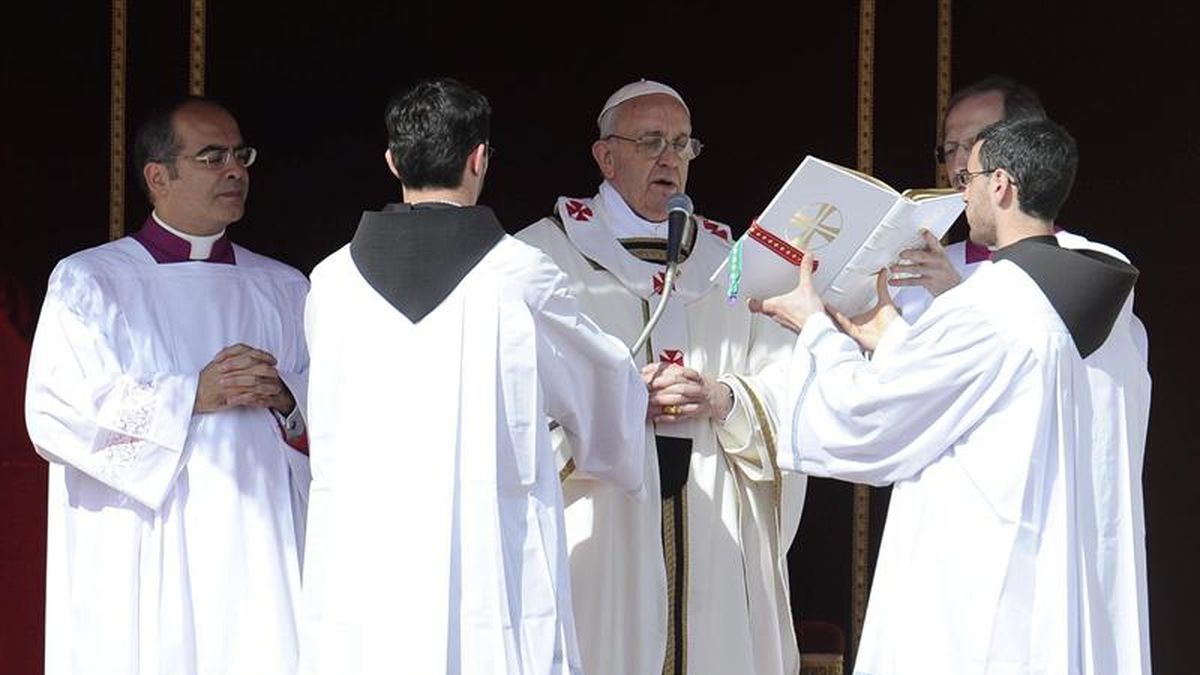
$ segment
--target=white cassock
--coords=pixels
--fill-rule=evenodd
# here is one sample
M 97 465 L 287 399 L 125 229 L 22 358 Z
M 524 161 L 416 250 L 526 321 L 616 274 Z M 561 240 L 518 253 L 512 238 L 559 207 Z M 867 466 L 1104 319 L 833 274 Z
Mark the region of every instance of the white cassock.
M 1031 276 L 1009 260 L 983 265 L 969 280 L 940 296 L 912 326 L 901 319 L 888 329 L 870 361 L 823 315 L 811 317 L 801 332 L 792 367 L 789 448 L 779 463 L 808 473 L 877 485 L 894 484 L 855 673 L 1149 673 L 1144 541 L 1140 479 L 1151 387 L 1130 310 L 1131 291 L 1109 304 L 1116 319 L 1100 347 L 1083 359 L 1060 315 Z
M 140 243 L 129 237 L 69 256 L 52 273 L 33 345 L 27 395 L 27 425 L 38 452 L 50 461 L 46 626 L 46 673 L 206 674 L 211 673 L 283 674 L 295 671 L 298 655 L 296 602 L 299 598 L 301 531 L 307 483 L 307 459 L 284 442 L 278 421 L 266 408 L 240 408 L 193 416 L 199 372 L 222 349 L 238 341 L 274 354 L 282 377 L 300 405 L 303 401 L 307 363 L 301 320 L 307 281 L 297 270 L 235 246 L 236 265 L 201 262 L 157 263 Z
M 310 673 L 504 673 L 537 675 L 582 672 L 575 638 L 560 485 L 545 415 L 553 414 L 581 450 L 577 461 L 622 494 L 640 492 L 646 390 L 624 347 L 582 315 L 560 272 L 542 253 L 505 235 L 484 206 L 438 211 L 449 219 L 436 227 L 495 227 L 496 243 L 478 250 L 481 256 L 414 320 L 383 296 L 371 270 L 356 263 L 351 247 L 362 242 L 367 255 L 393 245 L 399 256 L 411 251 L 392 236 L 425 217 L 421 212 L 368 214 L 352 242 L 314 268 L 305 326 L 312 355 L 309 416 L 313 477 L 305 572 L 302 671 Z M 421 253 L 450 268 L 459 252 L 452 247 Z M 396 297 L 424 292 L 399 284 Z
M 791 337 L 772 323 L 750 314 L 744 303 L 729 303 L 723 290 L 707 281 L 729 252 L 730 236 L 726 226 L 697 217 L 697 232 L 665 313 L 638 362 L 675 362 L 728 383 L 736 394 L 735 408 L 725 423 L 709 420 L 660 425 L 648 432 L 644 475 L 652 499 L 638 502 L 570 465 L 571 443 L 558 443 L 560 463 L 564 465 L 567 531 L 580 644 L 588 674 L 601 675 L 640 673 L 797 673 L 799 660 L 789 601 L 786 555 L 798 525 L 806 483 L 801 475 L 780 476 L 776 466 L 772 389 L 759 382 L 770 363 L 787 358 Z M 559 199 L 556 219 L 543 219 L 516 235 L 546 252 L 565 272 L 586 313 L 624 342 L 632 345 L 656 303 L 662 282 L 665 223 L 650 223 L 637 217 L 607 182 L 595 199 Z M 677 496 L 661 499 L 658 451 L 680 455 L 688 475 Z M 675 435 L 691 441 L 690 456 L 658 447 Z

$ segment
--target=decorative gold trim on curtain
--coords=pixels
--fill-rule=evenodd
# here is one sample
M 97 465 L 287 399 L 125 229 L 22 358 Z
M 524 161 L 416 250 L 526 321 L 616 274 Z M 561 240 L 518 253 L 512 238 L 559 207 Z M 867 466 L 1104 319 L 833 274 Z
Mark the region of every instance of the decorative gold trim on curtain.
M 875 0 L 860 0 L 859 29 L 857 162 L 857 170 L 873 176 L 873 110 L 875 7 Z M 853 489 L 851 596 L 851 619 L 850 654 L 856 654 L 864 622 L 869 586 L 869 573 L 870 492 L 868 486 L 856 485 Z
M 206 28 L 206 0 L 191 0 L 189 52 L 189 93 L 193 95 L 203 95 L 205 91 L 205 50 Z
M 124 236 L 125 227 L 124 200 L 126 177 L 126 144 L 125 131 L 126 103 L 125 96 L 126 74 L 126 0 L 113 0 L 112 7 L 110 71 L 110 196 L 109 239 L 114 240 Z
M 942 133 L 941 124 L 946 115 L 948 103 L 951 93 L 951 77 L 950 73 L 951 61 L 952 13 L 952 0 L 938 0 L 937 23 L 937 82 L 936 121 L 937 127 L 936 136 L 938 144 L 942 142 Z M 942 167 L 935 162 L 934 166 L 936 183 L 938 187 L 950 187 Z

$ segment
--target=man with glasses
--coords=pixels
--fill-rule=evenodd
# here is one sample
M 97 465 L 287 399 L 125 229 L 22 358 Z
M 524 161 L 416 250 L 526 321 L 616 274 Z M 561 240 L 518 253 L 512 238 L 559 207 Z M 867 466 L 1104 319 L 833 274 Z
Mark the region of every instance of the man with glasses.
M 26 407 L 28 430 L 38 452 L 50 462 L 45 669 L 47 673 L 294 673 L 298 662 L 297 604 L 308 472 L 302 408 L 308 359 L 301 324 L 307 281 L 299 271 L 231 243 L 225 228 L 242 218 L 255 150 L 245 144 L 233 115 L 212 101 L 190 96 L 152 115 L 137 132 L 134 158 L 154 210 L 135 234 L 73 255 L 59 262 L 50 278 L 32 349 Z
M 598 674 L 659 673 L 793 673 L 799 668 L 789 604 L 786 555 L 799 519 L 806 482 L 794 473 L 781 480 L 775 465 L 773 402 L 759 394 L 764 367 L 786 351 L 787 336 L 769 322 L 752 316 L 743 304 L 729 304 L 722 289 L 708 281 L 729 252 L 731 235 L 727 226 L 696 215 L 692 235 L 683 242 L 683 261 L 668 303 L 643 352 L 635 355 L 650 393 L 644 477 L 653 497 L 640 502 L 585 473 L 572 457 L 572 444 L 559 436 L 557 446 L 567 508 L 567 532 L 578 633 L 586 672 Z M 595 197 L 560 197 L 554 215 L 528 227 L 517 236 L 545 251 L 566 273 L 587 314 L 628 345 L 634 343 L 663 289 L 669 198 L 685 190 L 690 165 L 703 146 L 692 134 L 690 111 L 680 95 L 668 85 L 644 80 L 624 85 L 607 100 L 598 117 L 599 136 L 590 149 L 604 179 Z
M 992 75 L 959 90 L 951 96 L 942 128 L 942 143 L 935 148 L 935 159 L 944 166 L 949 185 L 965 192 L 974 174 L 967 171 L 967 159 L 978 134 L 986 127 L 1003 120 L 1028 119 L 1046 119 L 1046 113 L 1036 93 L 1030 88 L 1007 77 Z M 925 248 L 903 251 L 898 255 L 899 262 L 890 269 L 894 274 L 889 282 L 894 302 L 908 322 L 914 322 L 926 311 L 935 298 L 968 278 L 991 259 L 992 253 L 988 246 L 969 237 L 943 248 L 935 238 L 925 233 Z M 1060 246 L 1077 249 L 1094 249 L 1128 262 L 1128 257 L 1116 250 L 1054 225 L 1054 234 Z M 1129 310 L 1122 318 L 1134 335 L 1140 362 L 1145 365 L 1148 355 L 1148 340 L 1145 328 L 1140 319 L 1132 313 L 1132 298 Z
M 761 302 L 760 309 L 799 334 L 780 417 L 790 423 L 779 462 L 786 468 L 871 485 L 894 484 L 856 665 L 863 673 L 974 673 L 979 672 L 1146 673 L 1150 671 L 1144 539 L 1140 477 L 1149 409 L 1150 381 L 1128 318 L 1137 270 L 1119 257 L 1096 249 L 1076 250 L 1059 245 L 1052 224 L 1073 183 L 1078 157 L 1074 138 L 1048 119 L 1003 120 L 980 132 L 961 175 L 971 240 L 994 249 L 993 261 L 941 297 L 913 324 L 899 316 L 886 291 L 886 273 L 880 273 L 879 306 L 852 320 L 840 317 L 841 334 L 814 291 L 807 257 L 794 292 Z
M 992 75 L 954 92 L 951 97 L 940 130 L 941 141 L 934 151 L 935 158 L 944 168 L 947 181 L 951 186 L 961 190 L 959 174 L 965 169 L 971 146 L 982 129 L 1003 119 L 1046 119 L 1046 113 L 1036 93 L 1028 87 L 1003 76 Z M 944 247 L 932 236 L 926 235 L 925 248 L 901 252 L 902 263 L 893 268 L 898 274 L 890 280 L 894 300 L 906 318 L 912 320 L 925 310 L 935 297 L 956 285 L 974 271 L 981 262 L 990 259 L 990 252 L 986 247 L 966 239 Z

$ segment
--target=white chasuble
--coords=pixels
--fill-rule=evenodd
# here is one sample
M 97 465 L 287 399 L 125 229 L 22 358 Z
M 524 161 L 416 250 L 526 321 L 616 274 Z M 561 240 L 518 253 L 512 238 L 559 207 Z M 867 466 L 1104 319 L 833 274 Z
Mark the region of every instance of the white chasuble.
M 296 604 L 300 579 L 299 536 L 307 490 L 307 458 L 289 447 L 270 410 L 242 408 L 192 415 L 199 373 L 221 349 L 239 342 L 271 352 L 298 405 L 303 405 L 307 362 L 301 322 L 307 280 L 295 269 L 235 246 L 236 264 L 189 262 L 158 264 L 134 238 L 125 238 L 66 258 L 52 272 L 33 347 L 27 398 L 27 420 L 34 445 L 50 462 L 46 624 L 46 673 L 165 675 L 221 673 L 287 674 L 296 671 L 298 653 Z
M 860 673 L 1145 673 L 1149 668 L 1140 477 L 1151 388 L 1126 294 L 1110 304 L 1115 321 L 1097 350 L 1082 350 L 1040 284 L 1011 260 L 986 263 L 968 280 L 940 296 L 914 325 L 901 319 L 888 329 L 869 362 L 824 314 L 808 320 L 796 345 L 789 394 L 789 444 L 779 463 L 806 473 L 877 485 L 894 484 L 856 665 Z
M 566 502 L 567 534 L 580 645 L 587 673 L 599 675 L 638 673 L 795 673 L 800 668 L 789 603 L 786 555 L 799 521 L 806 481 L 793 473 L 781 478 L 775 463 L 772 389 L 761 382 L 770 363 L 787 357 L 790 337 L 771 322 L 750 314 L 744 304 L 730 304 L 709 278 L 730 250 L 728 227 L 696 216 L 695 240 L 683 243 L 687 258 L 680 266 L 674 294 L 638 363 L 673 362 L 729 384 L 737 398 L 730 418 L 657 425 L 648 429 L 644 475 L 651 499 L 639 502 L 596 480 L 571 459 L 575 450 L 569 439 L 556 439 Z M 659 237 L 637 235 L 653 225 L 627 223 L 635 216 L 611 186 L 604 184 L 596 198 L 561 198 L 555 216 L 536 222 L 516 236 L 548 253 L 565 272 L 587 315 L 627 345 L 633 343 L 658 300 L 664 270 L 665 224 Z M 660 462 L 682 464 L 683 471 L 672 471 L 682 483 L 675 495 L 661 495 Z
M 348 674 L 381 672 L 554 674 L 583 672 L 575 638 L 560 485 L 545 415 L 552 414 L 582 450 L 576 461 L 622 495 L 640 493 L 646 390 L 623 347 L 580 314 L 560 272 L 541 253 L 505 235 L 414 322 L 369 284 L 347 245 L 316 267 L 306 313 L 306 328 L 313 357 L 309 409 L 313 478 L 305 574 L 303 672 Z M 410 216 L 455 218 L 460 209 L 447 209 L 439 215 Z

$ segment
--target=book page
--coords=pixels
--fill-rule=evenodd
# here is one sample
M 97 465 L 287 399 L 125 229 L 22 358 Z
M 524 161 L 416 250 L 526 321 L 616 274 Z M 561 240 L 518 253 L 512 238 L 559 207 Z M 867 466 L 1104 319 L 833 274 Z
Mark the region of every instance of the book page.
M 942 237 L 965 207 L 959 191 L 941 189 L 940 194 L 931 194 L 928 190 L 917 202 L 904 198 L 899 200 L 864 244 L 853 256 L 834 281 L 822 295 L 824 301 L 849 316 L 868 310 L 875 302 L 875 274 L 895 261 L 900 251 L 925 246 L 920 231 L 927 228 L 935 237 Z
M 896 191 L 877 180 L 809 155 L 799 166 L 757 219 L 758 226 L 772 235 L 771 245 L 747 235 L 743 239 L 741 281 L 742 292 L 749 297 L 768 297 L 789 291 L 798 281 L 798 268 L 772 249 L 784 246 L 807 251 L 814 257 L 817 265 L 814 275 L 815 289 L 822 294 L 900 197 Z

